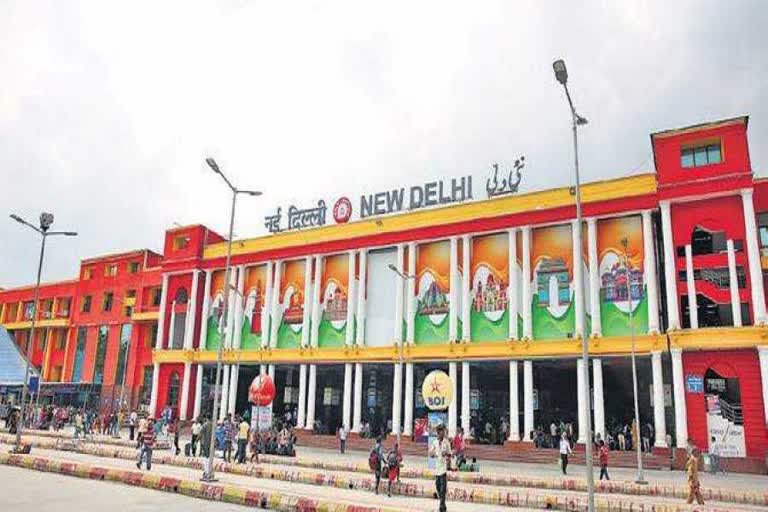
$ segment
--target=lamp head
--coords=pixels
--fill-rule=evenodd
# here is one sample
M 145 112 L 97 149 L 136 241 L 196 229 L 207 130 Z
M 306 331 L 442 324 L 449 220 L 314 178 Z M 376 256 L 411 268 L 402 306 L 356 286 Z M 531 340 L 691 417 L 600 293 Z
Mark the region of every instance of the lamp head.
M 563 85 L 566 85 L 568 76 L 567 69 L 565 63 L 563 59 L 558 59 L 553 63 L 553 67 L 557 81 Z
M 221 172 L 216 162 L 212 157 L 209 157 L 205 160 L 207 164 L 215 173 L 220 174 Z
M 257 197 L 262 195 L 262 191 L 238 190 L 239 193 L 242 193 L 251 196 Z
M 54 219 L 54 214 L 42 212 L 40 216 L 40 228 L 44 233 L 48 230 L 53 223 Z

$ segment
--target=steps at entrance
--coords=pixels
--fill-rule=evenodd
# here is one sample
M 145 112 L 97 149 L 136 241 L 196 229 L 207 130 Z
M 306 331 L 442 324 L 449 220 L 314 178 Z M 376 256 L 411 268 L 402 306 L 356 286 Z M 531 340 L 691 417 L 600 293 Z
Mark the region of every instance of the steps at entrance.
M 466 452 L 469 458 L 476 457 L 480 460 L 489 460 L 526 463 L 557 464 L 559 457 L 559 451 L 555 449 L 535 448 L 531 443 L 517 442 L 509 442 L 502 445 L 494 445 L 468 444 Z M 338 450 L 339 442 L 337 437 L 328 435 L 315 435 L 306 431 L 297 431 L 299 446 L 308 446 L 333 450 Z M 636 468 L 636 452 L 610 452 L 609 463 L 611 467 Z M 668 454 L 643 454 L 643 464 L 645 469 L 670 469 L 670 462 Z M 419 456 L 425 455 L 427 448 L 426 443 L 413 442 L 410 437 L 401 437 L 401 448 L 404 455 Z M 368 438 L 362 438 L 351 433 L 347 440 L 347 448 L 351 450 L 369 451 L 375 440 Z M 573 464 L 585 464 L 585 454 L 583 446 L 578 446 L 568 461 Z M 389 447 L 394 441 L 394 437 L 390 436 L 385 442 L 385 446 Z

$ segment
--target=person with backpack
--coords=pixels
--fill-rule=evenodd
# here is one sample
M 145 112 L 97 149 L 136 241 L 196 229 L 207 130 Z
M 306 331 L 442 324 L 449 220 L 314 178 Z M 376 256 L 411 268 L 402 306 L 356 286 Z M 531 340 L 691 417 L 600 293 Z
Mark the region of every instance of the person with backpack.
M 399 445 L 396 441 L 394 445 L 388 453 L 386 458 L 386 462 L 388 470 L 388 476 L 387 493 L 388 497 L 391 497 L 391 491 L 392 485 L 395 480 L 399 481 L 400 468 L 402 461 L 402 454 L 399 447 Z
M 600 481 L 604 476 L 606 480 L 610 480 L 607 469 L 608 467 L 608 447 L 604 441 L 600 440 L 598 444 L 598 453 L 600 468 Z
M 383 454 L 382 437 L 378 436 L 369 454 L 369 467 L 374 472 L 375 480 L 375 494 L 379 494 L 379 489 L 381 477 L 381 469 L 383 461 Z
M 147 423 L 148 428 L 142 437 L 142 445 L 140 449 L 138 460 L 136 464 L 137 468 L 141 469 L 142 460 L 146 461 L 146 469 L 150 472 L 152 463 L 152 455 L 156 437 L 154 432 L 152 419 L 149 419 Z

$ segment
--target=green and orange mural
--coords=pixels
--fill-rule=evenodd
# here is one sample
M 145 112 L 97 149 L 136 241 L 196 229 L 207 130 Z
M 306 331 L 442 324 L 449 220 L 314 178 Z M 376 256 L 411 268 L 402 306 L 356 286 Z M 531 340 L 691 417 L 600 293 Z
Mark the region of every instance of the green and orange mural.
M 321 317 L 318 329 L 318 347 L 336 347 L 345 345 L 346 329 L 355 327 L 347 325 L 347 317 L 349 294 L 349 256 L 345 254 L 337 254 L 324 258 L 321 279 L 321 288 L 322 294 L 320 298 Z
M 573 335 L 575 328 L 575 307 L 573 299 L 573 269 L 572 230 L 569 224 L 533 229 L 531 236 L 532 299 L 532 321 L 533 335 L 535 339 L 562 339 Z
M 598 220 L 597 240 L 598 262 L 598 270 L 600 282 L 600 303 L 602 336 L 622 336 L 630 334 L 629 312 L 631 307 L 633 314 L 633 325 L 636 333 L 645 333 L 648 329 L 648 307 L 644 271 L 644 247 L 641 216 L 637 215 Z
M 245 269 L 244 289 L 244 302 L 243 321 L 241 327 L 241 349 L 256 349 L 260 347 L 264 334 L 268 332 L 269 326 L 262 324 L 263 317 L 262 314 L 266 301 L 266 290 L 267 286 L 266 273 L 266 264 L 253 267 L 249 267 Z
M 450 305 L 449 301 L 450 285 L 450 242 L 446 240 L 419 245 L 417 249 L 416 264 L 416 293 L 417 305 L 414 323 L 414 344 L 430 344 L 443 343 L 448 341 Z
M 225 269 L 213 271 L 211 277 L 211 281 L 209 301 L 208 316 L 206 324 L 207 331 L 206 346 L 206 350 L 218 350 L 221 340 L 221 325 L 225 296 Z
M 505 233 L 498 233 L 473 238 L 471 253 L 471 304 L 470 309 L 471 341 L 500 341 L 507 340 L 509 336 L 509 301 L 508 297 L 509 277 L 509 235 Z
M 278 314 L 277 348 L 296 348 L 300 347 L 303 327 L 309 329 L 309 325 L 303 326 L 305 294 L 305 259 L 288 261 L 284 263 L 280 282 Z

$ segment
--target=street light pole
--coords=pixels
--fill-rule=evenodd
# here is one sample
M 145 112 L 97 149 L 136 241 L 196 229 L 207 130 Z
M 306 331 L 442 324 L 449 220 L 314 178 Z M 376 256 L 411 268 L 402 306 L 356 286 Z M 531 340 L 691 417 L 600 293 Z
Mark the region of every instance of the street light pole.
M 27 340 L 24 382 L 20 407 L 20 416 L 17 426 L 14 452 L 21 452 L 21 436 L 24 423 L 24 412 L 27 396 L 29 392 L 29 378 L 30 366 L 33 353 L 34 341 L 38 308 L 41 275 L 44 257 L 46 242 L 48 236 L 77 236 L 77 233 L 64 231 L 49 231 L 54 219 L 53 213 L 43 213 L 40 215 L 39 228 L 13 213 L 9 216 L 14 220 L 30 228 L 41 235 L 41 244 L 34 295 L 33 299 L 32 314 L 29 339 Z M 40 380 L 38 380 L 38 397 L 40 390 Z
M 576 224 L 574 236 L 574 243 L 580 255 L 581 252 L 582 210 L 580 184 L 577 131 L 579 126 L 587 125 L 587 120 L 576 113 L 567 85 L 567 69 L 564 61 L 560 59 L 553 63 L 553 67 L 557 81 L 563 85 L 571 112 L 573 137 L 574 155 L 576 218 Z M 586 475 L 588 495 L 588 512 L 594 512 L 594 485 L 593 462 L 592 427 L 590 400 L 588 339 L 586 332 L 586 321 L 582 318 L 583 326 L 581 334 L 582 342 L 583 380 L 587 391 L 585 395 L 586 421 L 585 429 L 587 434 L 585 443 Z M 583 301 L 584 279 L 583 272 L 580 272 L 581 280 L 578 287 L 579 293 L 574 300 Z M 580 261 L 574 261 L 574 265 L 581 264 Z
M 628 240 L 625 236 L 621 241 L 624 251 L 626 279 L 627 296 L 629 308 L 629 317 L 631 344 L 631 356 L 633 383 L 634 405 L 635 424 L 637 429 L 638 437 L 640 432 L 640 421 L 638 395 L 638 386 L 636 362 L 636 345 L 632 303 L 631 287 L 630 280 L 631 271 L 629 262 L 628 245 Z M 638 471 L 635 483 L 643 485 L 647 484 L 644 478 L 643 463 L 641 449 L 640 439 L 635 439 Z
M 404 346 L 405 340 L 400 339 L 398 354 L 399 358 L 399 371 L 401 378 L 401 383 L 403 378 L 404 352 Z M 404 283 L 407 279 L 415 279 L 415 275 L 407 274 L 398 270 L 396 266 L 392 264 L 389 264 L 389 269 L 393 271 Z M 401 423 L 396 434 L 398 446 L 400 446 L 401 436 L 401 432 L 404 426 Z M 413 298 L 409 296 L 408 299 L 412 300 Z
M 219 326 L 219 345 L 217 355 L 217 360 L 213 407 L 211 419 L 211 432 L 209 441 L 209 450 L 207 462 L 201 480 L 208 482 L 216 481 L 213 462 L 215 449 L 215 432 L 214 423 L 220 403 L 219 396 L 221 388 L 221 379 L 223 352 L 225 341 L 224 337 L 227 327 L 228 305 L 230 294 L 231 266 L 231 257 L 237 194 L 244 194 L 252 196 L 260 196 L 262 192 L 236 189 L 222 172 L 213 158 L 206 158 L 207 165 L 224 180 L 232 193 L 229 232 L 227 246 L 227 253 L 225 267 L 225 288 L 227 292 L 224 298 Z

